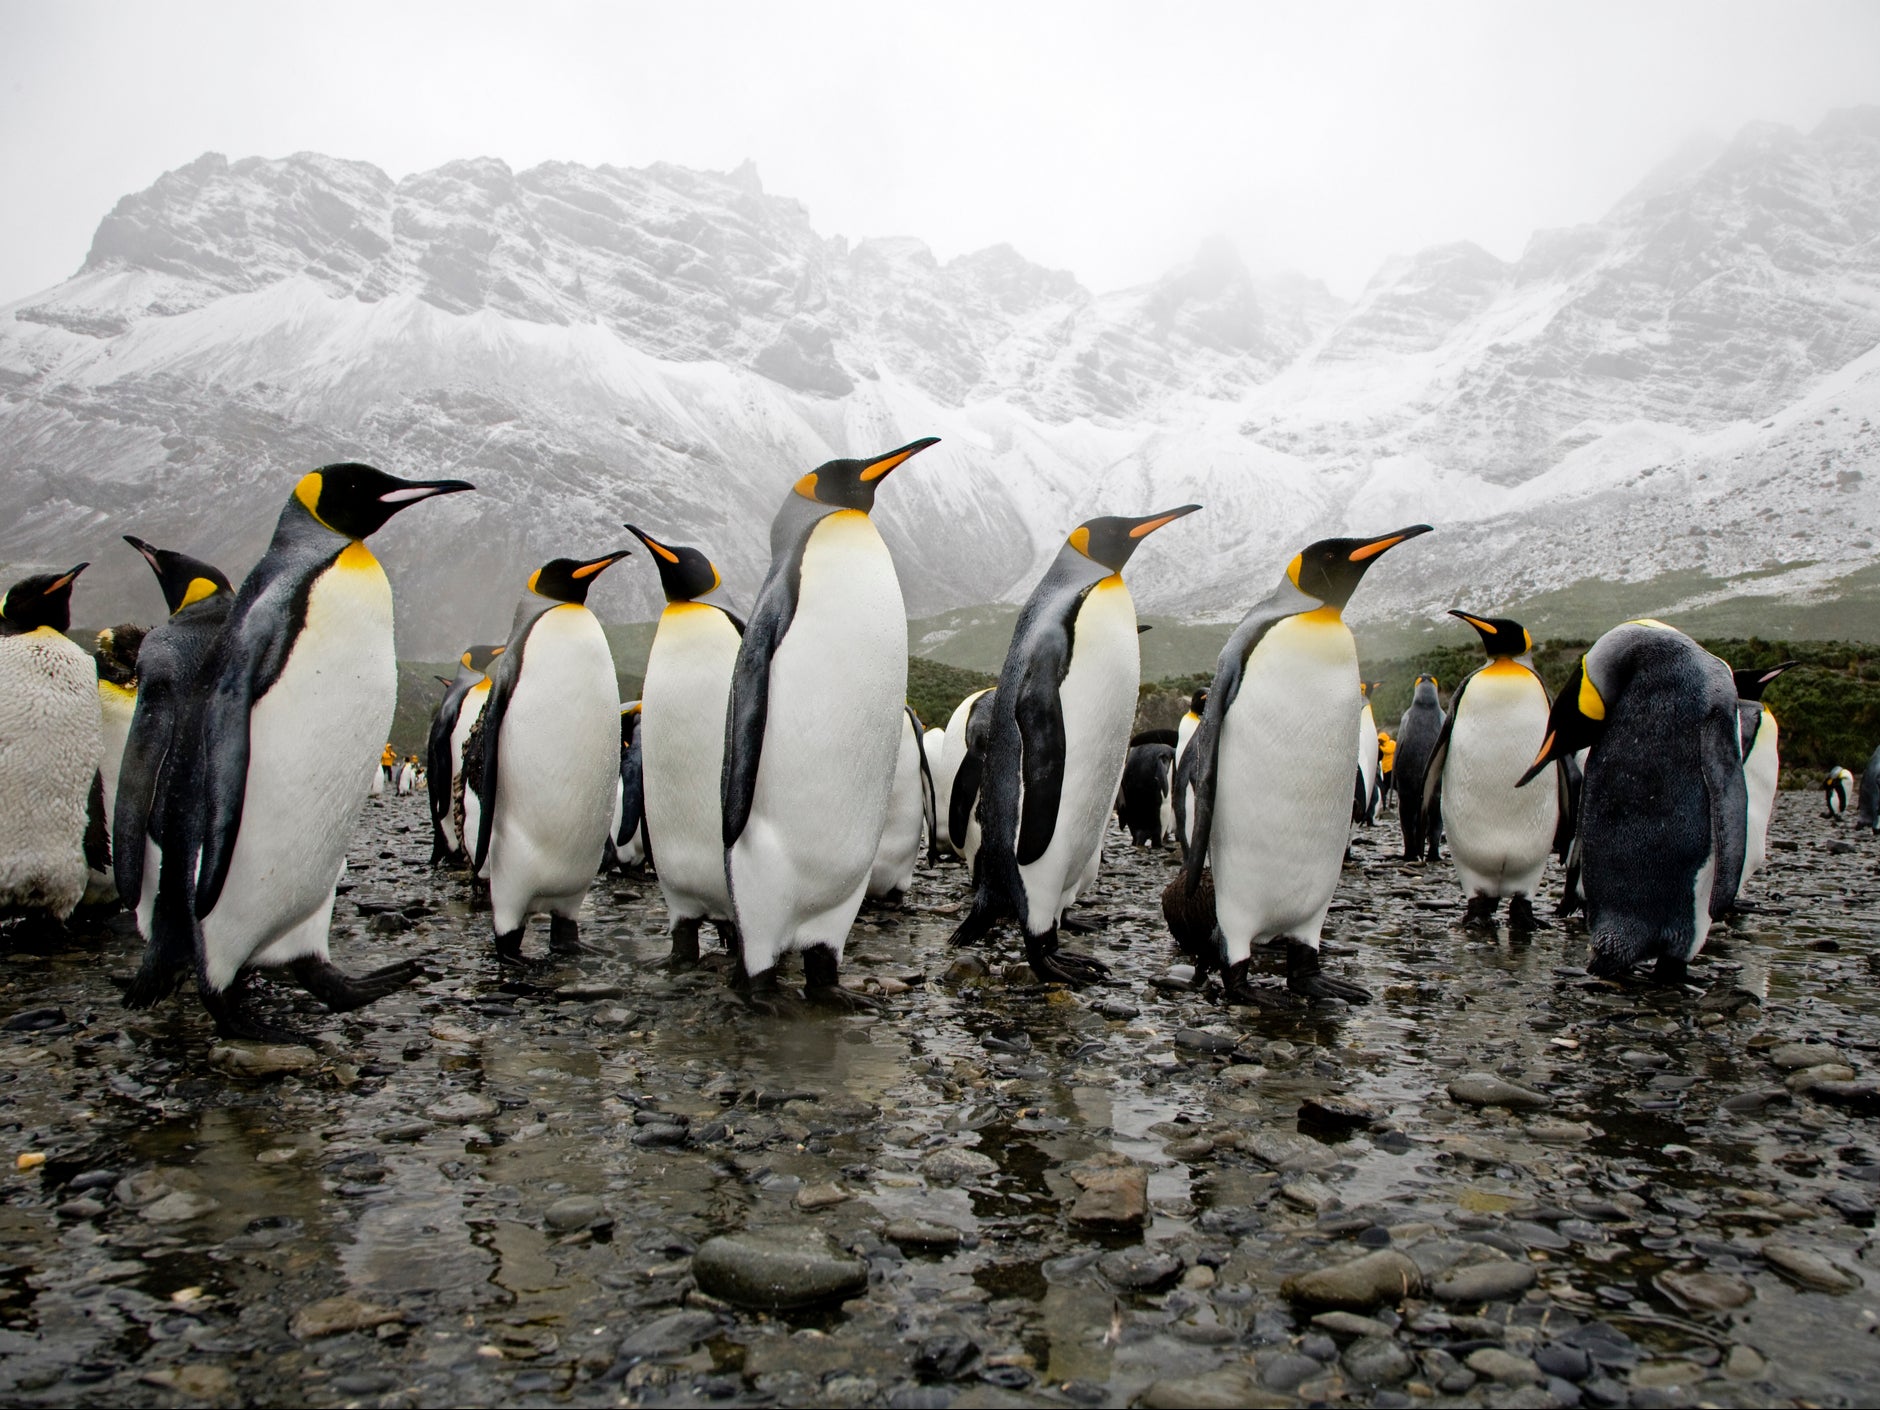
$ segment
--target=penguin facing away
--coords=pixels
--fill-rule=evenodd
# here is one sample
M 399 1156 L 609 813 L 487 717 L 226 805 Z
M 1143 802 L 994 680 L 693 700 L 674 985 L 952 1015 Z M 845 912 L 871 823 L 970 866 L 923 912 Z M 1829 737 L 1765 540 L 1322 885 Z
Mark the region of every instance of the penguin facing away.
M 1130 832 L 1132 846 L 1160 849 L 1173 824 L 1172 778 L 1175 750 L 1171 744 L 1151 742 L 1133 745 L 1127 754 L 1122 776 L 1118 808 L 1119 819 Z
M 336 883 L 396 701 L 391 590 L 383 569 L 362 541 L 397 513 L 424 500 L 473 488 L 461 480 L 409 481 L 357 463 L 341 463 L 304 474 L 287 500 L 269 547 L 247 576 L 187 695 L 154 809 L 165 828 L 150 942 L 161 956 L 192 945 L 201 997 L 223 1035 L 284 1041 L 293 1035 L 252 1015 L 238 979 L 250 967 L 285 968 L 302 987 L 336 1011 L 360 1007 L 402 986 L 421 971 L 416 961 L 401 961 L 354 980 L 332 965 L 326 952 Z
M 876 1005 L 838 985 L 842 949 L 861 903 L 886 818 L 903 719 L 907 664 L 905 609 L 892 558 L 868 515 L 883 478 L 937 441 L 930 437 L 869 459 L 833 460 L 797 480 L 772 523 L 772 560 L 740 645 L 729 700 L 722 792 L 724 861 L 743 961 L 732 977 L 755 1006 L 774 1007 L 778 1000 L 777 962 L 789 951 L 802 951 L 807 1000 L 852 1010 Z
M 1689 960 L 1702 948 L 1712 921 L 1726 912 L 1738 889 L 1746 849 L 1747 795 L 1741 760 L 1736 691 L 1728 666 L 1683 633 L 1660 622 L 1642 619 L 1611 629 L 1594 643 L 1554 701 L 1546 741 L 1522 782 L 1526 783 L 1565 753 L 1586 747 L 1577 838 L 1591 947 L 1590 973 L 1616 978 L 1641 962 L 1655 959 L 1658 982 L 1682 983 Z
M 1845 814 L 1854 785 L 1853 775 L 1845 768 L 1837 765 L 1829 772 L 1824 782 L 1824 796 L 1825 816 L 1831 819 L 1838 818 Z
M 97 635 L 95 658 L 102 720 L 101 749 L 97 781 L 88 808 L 87 858 L 105 858 L 104 865 L 90 869 L 83 905 L 107 904 L 118 899 L 113 868 L 109 860 L 111 830 L 123 754 L 135 709 L 137 690 L 137 661 L 145 630 L 131 623 L 101 630 Z
M 613 851 L 615 863 L 624 869 L 643 867 L 651 858 L 650 836 L 644 805 L 643 705 L 641 701 L 623 702 L 621 709 L 621 750 L 618 793 L 609 846 Z
M 1399 816 L 1403 840 L 1403 859 L 1409 861 L 1438 860 L 1441 835 L 1440 815 L 1432 819 L 1422 807 L 1430 760 L 1447 721 L 1440 699 L 1436 677 L 1424 673 L 1417 678 L 1412 701 L 1399 722 L 1393 771 L 1400 800 Z
M 1546 733 L 1552 700 L 1532 662 L 1532 636 L 1516 621 L 1483 617 L 1452 609 L 1449 613 L 1477 631 L 1490 660 L 1459 682 L 1428 763 L 1420 803 L 1426 835 L 1447 833 L 1451 858 L 1466 899 L 1465 924 L 1492 927 L 1500 899 L 1508 897 L 1510 930 L 1529 931 L 1543 926 L 1531 904 L 1559 831 L 1563 808 L 1564 770 L 1557 765 L 1555 790 L 1516 788 Z
M 1041 981 L 1083 985 L 1108 973 L 1107 967 L 1089 957 L 1063 952 L 1059 945 L 1059 919 L 1097 853 L 1123 770 L 1141 681 L 1136 612 L 1121 572 L 1145 536 L 1198 510 L 1189 504 L 1166 512 L 1133 518 L 1108 516 L 1091 520 L 1073 530 L 1019 615 L 989 712 L 990 730 L 975 813 L 982 829 L 972 909 L 951 938 L 953 945 L 979 943 L 1000 919 L 1016 918 L 1024 936 L 1028 963 Z
M 82 563 L 62 573 L 31 576 L 11 586 L 0 600 L 0 918 L 32 913 L 63 922 L 84 898 L 89 870 L 109 868 L 109 858 L 97 850 L 103 838 L 93 829 L 91 856 L 87 854 L 89 806 L 97 780 L 102 742 L 102 718 L 94 660 L 68 638 L 72 585 L 88 565 Z
M 549 911 L 551 952 L 562 955 L 587 952 L 579 939 L 577 913 L 602 862 L 619 785 L 620 711 L 614 664 L 604 631 L 584 602 L 597 575 L 629 553 L 623 549 L 590 560 L 556 559 L 531 573 L 503 653 L 490 663 L 488 696 L 476 731 L 480 738 L 480 808 L 472 858 L 473 874 L 488 869 L 495 948 L 501 962 L 522 965 L 521 941 L 530 914 Z
M 427 796 L 433 831 L 432 866 L 443 864 L 462 865 L 468 860 L 454 814 L 453 791 L 460 787 L 462 741 L 455 738 L 461 712 L 474 687 L 486 683 L 488 663 L 503 649 L 500 645 L 471 645 L 460 656 L 456 675 L 445 683 L 446 689 L 432 718 L 427 735 L 425 756 Z
M 729 695 L 745 626 L 741 618 L 713 598 L 722 586 L 722 576 L 705 553 L 694 547 L 667 545 L 629 523 L 658 570 L 665 599 L 647 662 L 642 692 L 638 766 L 647 836 L 658 841 L 657 878 L 667 910 L 672 968 L 689 968 L 699 963 L 699 926 L 709 920 L 732 954 L 737 951 L 730 894 L 726 878 L 721 791 Z
M 1781 675 L 1800 663 L 1788 661 L 1769 668 L 1737 670 L 1732 673 L 1738 692 L 1739 737 L 1747 796 L 1746 851 L 1739 894 L 1762 868 L 1767 857 L 1767 835 L 1777 796 L 1779 781 L 1779 727 L 1775 715 L 1762 700 L 1763 691 Z
M 1252 609 L 1229 638 L 1219 659 L 1200 727 L 1192 743 L 1195 816 L 1183 876 L 1187 900 L 1199 901 L 1205 867 L 1212 867 L 1215 919 L 1212 946 L 1194 956 L 1198 973 L 1224 967 L 1227 1001 L 1239 1004 L 1285 1004 L 1251 983 L 1251 946 L 1284 939 L 1287 946 L 1287 987 L 1296 995 L 1367 1001 L 1365 989 L 1323 975 L 1318 949 L 1323 924 L 1342 867 L 1350 828 L 1353 748 L 1361 706 L 1356 644 L 1341 614 L 1367 569 L 1387 550 L 1430 531 L 1428 525 L 1413 525 L 1373 539 L 1322 539 L 1295 557 L 1272 593 Z

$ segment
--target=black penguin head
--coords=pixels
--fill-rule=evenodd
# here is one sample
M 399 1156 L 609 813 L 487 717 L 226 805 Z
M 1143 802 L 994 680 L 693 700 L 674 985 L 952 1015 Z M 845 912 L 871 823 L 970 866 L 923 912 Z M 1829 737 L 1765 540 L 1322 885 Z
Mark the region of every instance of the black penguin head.
M 97 632 L 95 655 L 99 679 L 128 688 L 135 680 L 138 655 L 146 633 L 143 627 L 133 624 L 123 624 Z
M 1199 510 L 1202 506 L 1190 504 L 1157 514 L 1139 517 L 1104 516 L 1087 521 L 1071 532 L 1067 540 L 1068 545 L 1111 572 L 1120 572 L 1142 540 L 1157 529 Z
M 1458 609 L 1450 609 L 1448 613 L 1472 627 L 1481 637 L 1485 651 L 1490 657 L 1521 656 L 1531 651 L 1533 646 L 1532 637 L 1521 624 L 1510 619 L 1496 619 L 1476 616 Z
M 73 583 L 89 563 L 82 563 L 60 574 L 34 575 L 14 584 L 0 600 L 0 627 L 12 634 L 21 634 L 46 626 L 63 633 L 70 627 L 70 602 Z
M 593 560 L 555 559 L 535 571 L 528 580 L 528 591 L 561 603 L 584 604 L 589 590 L 595 578 L 610 565 L 629 555 L 630 550 L 623 549 Z
M 1338 538 L 1316 541 L 1295 557 L 1287 569 L 1287 579 L 1298 589 L 1328 606 L 1341 609 L 1346 605 L 1366 570 L 1379 555 L 1407 540 L 1431 531 L 1431 526 L 1419 523 L 1373 539 Z
M 929 437 L 867 460 L 844 459 L 829 461 L 798 480 L 794 487 L 795 493 L 820 504 L 867 513 L 871 510 L 880 481 L 910 458 L 937 443 L 939 438 Z
M 1795 661 L 1786 661 L 1775 666 L 1758 670 L 1732 670 L 1739 700 L 1759 702 L 1765 689 L 1782 674 L 1800 663 Z
M 1209 692 L 1208 687 L 1200 687 L 1193 692 L 1190 699 L 1189 712 L 1197 716 L 1201 715 L 1204 711 Z
M 231 592 L 232 587 L 225 575 L 211 564 L 176 551 L 159 549 L 132 535 L 123 535 L 124 540 L 142 555 L 156 575 L 169 612 L 173 615 L 185 607 L 221 592 Z
M 638 700 L 622 704 L 620 724 L 621 743 L 623 751 L 630 747 L 636 737 L 642 718 L 642 702 Z
M 437 496 L 471 490 L 474 486 L 462 480 L 417 481 L 401 479 L 364 464 L 347 462 L 329 465 L 302 476 L 292 496 L 320 525 L 357 541 L 379 530 L 394 514 L 422 500 Z
M 492 662 L 506 650 L 505 644 L 472 645 L 460 657 L 460 665 L 468 669 L 483 673 L 487 673 Z
M 711 560 L 695 548 L 663 544 L 630 523 L 627 528 L 644 544 L 658 569 L 667 600 L 674 603 L 689 602 L 706 595 L 721 585 L 722 579 Z

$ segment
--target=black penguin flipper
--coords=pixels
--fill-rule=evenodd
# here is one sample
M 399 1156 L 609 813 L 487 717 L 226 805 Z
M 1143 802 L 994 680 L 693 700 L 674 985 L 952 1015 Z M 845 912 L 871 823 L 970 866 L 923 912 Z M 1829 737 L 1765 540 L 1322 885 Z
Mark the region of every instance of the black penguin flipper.
M 442 859 L 445 850 L 441 824 L 450 814 L 452 805 L 451 786 L 450 738 L 455 729 L 467 689 L 460 691 L 454 688 L 447 691 L 433 717 L 427 737 L 425 758 L 427 799 L 433 827 L 434 863 Z
M 771 663 L 794 618 L 799 596 L 801 547 L 783 565 L 776 565 L 760 591 L 750 619 L 744 622 L 730 690 L 721 788 L 723 845 L 729 850 L 743 833 L 753 807 L 768 715 L 768 693 Z
M 127 906 L 135 906 L 143 888 L 146 842 L 162 769 L 170 747 L 175 720 L 169 691 L 153 690 L 147 683 L 141 689 L 120 763 L 118 789 L 112 817 L 113 869 L 118 893 Z
M 921 781 L 924 819 L 928 837 L 928 860 L 930 865 L 938 864 L 941 858 L 938 833 L 937 792 L 925 746 L 925 732 L 921 721 L 910 705 L 905 708 L 914 735 Z
M 713 604 L 707 604 L 723 614 L 741 638 L 747 630 L 747 624 L 746 620 L 727 609 Z
M 982 779 L 984 764 L 983 756 L 969 752 L 956 769 L 949 802 L 948 821 L 948 836 L 955 848 L 963 847 Z
M 622 792 L 622 812 L 620 825 L 615 839 L 618 846 L 625 847 L 641 831 L 645 821 L 643 775 L 643 762 L 637 730 L 635 738 L 623 752 L 620 772 Z
M 199 715 L 202 789 L 198 805 L 202 834 L 192 907 L 197 920 L 209 915 L 218 901 L 231 864 L 242 820 L 250 755 L 250 715 L 255 698 L 247 671 L 225 672 L 210 689 Z
M 87 802 L 87 822 L 83 842 L 87 866 L 90 871 L 114 876 L 108 818 L 105 814 L 104 795 L 101 771 L 95 770 Z
M 1067 633 L 1052 632 L 1042 638 L 1020 684 L 1015 709 L 1021 747 L 1021 808 L 1015 855 L 1019 865 L 1031 864 L 1044 855 L 1053 837 L 1062 794 L 1066 749 L 1066 735 L 1059 686 L 1068 668 L 1070 639 Z
M 1556 763 L 1556 783 L 1558 798 L 1558 820 L 1551 850 L 1564 866 L 1568 863 L 1570 851 L 1577 833 L 1579 798 L 1581 783 L 1581 772 L 1572 755 L 1568 754 L 1561 757 Z
M 1758 701 L 1739 700 L 1737 707 L 1741 759 L 1747 760 L 1759 731 L 1764 711 Z
M 479 781 L 477 792 L 479 800 L 478 834 L 472 850 L 472 877 L 479 876 L 488 857 L 499 790 L 499 764 L 501 728 L 522 667 L 531 622 L 512 635 L 503 653 L 491 662 L 487 675 L 490 685 L 482 715 L 474 729 L 480 734 Z M 474 740 L 465 743 L 467 753 Z

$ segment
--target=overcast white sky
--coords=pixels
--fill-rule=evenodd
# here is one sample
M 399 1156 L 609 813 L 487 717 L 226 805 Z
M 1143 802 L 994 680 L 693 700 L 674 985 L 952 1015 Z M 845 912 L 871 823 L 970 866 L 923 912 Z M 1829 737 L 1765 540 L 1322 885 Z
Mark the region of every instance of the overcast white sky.
M 1687 139 L 1764 119 L 1811 127 L 1832 107 L 1880 101 L 1880 3 L 1851 3 L 1265 4 L 854 3 L 610 4 L 100 3 L 0 0 L 0 302 L 42 289 L 77 269 L 99 219 L 119 197 L 207 150 L 274 157 L 306 148 L 370 161 L 399 176 L 461 156 L 496 155 L 519 169 L 549 158 L 636 166 L 659 160 L 722 170 L 752 157 L 770 191 L 800 197 L 824 234 L 922 236 L 943 258 L 1002 241 L 1101 290 L 1150 280 L 1211 234 L 1228 234 L 1256 269 L 1300 268 L 1353 295 L 1386 255 L 1465 237 L 1512 257 L 1535 228 L 1590 220 Z

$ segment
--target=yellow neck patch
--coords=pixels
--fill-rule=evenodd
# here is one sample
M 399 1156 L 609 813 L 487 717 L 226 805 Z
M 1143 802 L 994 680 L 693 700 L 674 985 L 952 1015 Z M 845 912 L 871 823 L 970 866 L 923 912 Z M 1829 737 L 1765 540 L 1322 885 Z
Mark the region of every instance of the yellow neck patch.
M 336 558 L 336 567 L 349 571 L 380 571 L 380 565 L 377 559 L 361 541 L 353 540 Z
M 1296 619 L 1302 622 L 1320 626 L 1333 625 L 1342 625 L 1342 616 L 1339 608 L 1331 605 L 1324 605 L 1316 609 L 1297 615 Z
M 219 590 L 219 585 L 206 578 L 198 577 L 192 579 L 187 586 L 183 597 L 176 610 L 179 611 L 211 596 Z
M 1492 658 L 1483 669 L 1484 674 L 1495 675 L 1526 674 L 1530 673 L 1511 655 L 1501 655 Z

